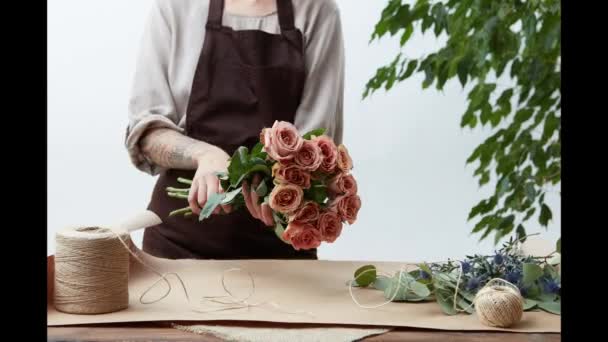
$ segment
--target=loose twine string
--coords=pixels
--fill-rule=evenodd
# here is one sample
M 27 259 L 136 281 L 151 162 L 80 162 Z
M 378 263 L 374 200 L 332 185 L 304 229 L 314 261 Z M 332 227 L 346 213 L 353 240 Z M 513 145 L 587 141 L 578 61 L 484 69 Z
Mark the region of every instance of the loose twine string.
M 118 232 L 112 229 L 104 228 L 80 228 L 76 230 L 82 231 L 86 230 L 106 233 L 110 232 L 114 235 L 114 239 L 109 239 L 105 236 L 97 239 L 67 237 L 61 234 L 57 234 L 57 248 L 62 250 L 62 254 L 69 256 L 55 260 L 60 263 L 71 261 L 71 268 L 73 273 L 76 266 L 83 269 L 75 273 L 90 272 L 100 272 L 98 277 L 94 279 L 88 277 L 87 281 L 106 281 L 105 283 L 95 286 L 94 290 L 107 289 L 107 293 L 103 292 L 100 296 L 91 296 L 91 285 L 88 286 L 88 291 L 77 291 L 82 287 L 68 293 L 62 288 L 62 295 L 58 296 L 56 290 L 55 301 L 56 305 L 61 307 L 62 303 L 70 302 L 69 298 L 73 297 L 72 301 L 83 302 L 83 300 L 77 298 L 79 294 L 87 298 L 87 307 L 99 306 L 99 299 L 103 299 L 101 303 L 109 301 L 115 305 L 106 305 L 102 312 L 111 312 L 123 309 L 128 305 L 128 291 L 125 286 L 118 292 L 123 296 L 116 301 L 127 304 L 116 305 L 112 299 L 116 291 L 112 292 L 113 289 L 122 287 L 114 280 L 107 281 L 108 273 L 104 272 L 103 267 L 109 264 L 100 265 L 94 261 L 99 261 L 98 257 L 103 256 L 107 259 L 112 256 L 120 255 L 125 250 L 139 263 L 147 269 L 160 277 L 140 295 L 139 300 L 141 304 L 154 304 L 166 298 L 171 292 L 173 288 L 167 276 L 173 276 L 178 279 L 190 309 L 200 313 L 210 313 L 231 310 L 256 308 L 266 308 L 287 314 L 315 316 L 309 311 L 289 311 L 284 309 L 277 303 L 273 301 L 265 301 L 254 303 L 250 302 L 256 291 L 254 277 L 250 272 L 239 268 L 231 268 L 224 271 L 221 278 L 221 284 L 225 295 L 211 296 L 204 296 L 201 301 L 201 305 L 204 301 L 217 304 L 224 307 L 205 310 L 193 306 L 185 283 L 179 274 L 175 272 L 161 272 L 144 261 L 137 253 L 133 252 L 127 241 L 130 241 L 128 233 Z M 251 286 L 248 295 L 243 298 L 238 298 L 230 289 L 226 283 L 226 275 L 233 272 L 246 272 L 249 278 Z M 167 289 L 160 297 L 153 300 L 144 300 L 147 294 L 155 288 L 161 281 L 167 285 Z M 119 257 L 112 261 L 109 265 L 120 265 L 123 274 L 128 272 L 128 254 L 127 258 Z M 67 276 L 66 272 L 56 273 L 56 282 L 62 283 L 71 282 L 62 276 Z M 122 246 L 119 251 L 114 243 L 113 248 L 108 248 L 108 242 L 119 241 Z M 100 312 L 84 312 L 70 308 L 64 311 L 74 313 L 102 313 Z M 83 241 L 86 241 L 87 248 L 83 248 Z M 92 258 L 93 262 L 82 262 Z M 124 282 L 125 278 L 117 281 Z M 123 271 L 126 266 L 127 272 Z

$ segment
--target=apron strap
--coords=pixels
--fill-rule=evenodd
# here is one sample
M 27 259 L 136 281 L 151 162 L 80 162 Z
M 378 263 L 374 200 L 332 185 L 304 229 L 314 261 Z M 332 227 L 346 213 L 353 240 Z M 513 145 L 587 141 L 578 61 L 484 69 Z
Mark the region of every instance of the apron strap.
M 294 20 L 294 14 L 292 0 L 277 0 L 277 5 L 279 24 L 282 31 L 291 31 L 295 29 Z
M 220 29 L 222 25 L 222 21 L 224 8 L 224 0 L 210 0 L 208 15 L 208 18 L 206 26 L 208 28 Z

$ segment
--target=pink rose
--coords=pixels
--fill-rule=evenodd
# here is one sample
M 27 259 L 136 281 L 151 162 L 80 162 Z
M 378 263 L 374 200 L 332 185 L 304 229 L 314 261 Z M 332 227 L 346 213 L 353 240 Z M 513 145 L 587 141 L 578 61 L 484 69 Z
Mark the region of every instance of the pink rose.
M 302 201 L 303 197 L 303 190 L 298 186 L 290 184 L 278 184 L 272 191 L 269 197 L 269 204 L 271 208 L 275 211 L 286 214 L 292 212 L 297 209 L 300 205 Z
M 320 211 L 320 206 L 315 202 L 311 201 L 307 201 L 298 209 L 297 209 L 289 219 L 290 223 L 294 221 L 311 223 L 315 224 L 319 217 Z
M 306 189 L 310 188 L 311 182 L 311 177 L 309 172 L 302 169 L 296 164 L 292 164 L 284 165 L 277 162 L 273 168 L 274 169 L 276 165 L 280 165 L 274 170 L 274 177 L 278 180 L 283 183 L 289 183 L 300 187 Z
M 323 135 L 324 136 L 314 137 L 312 141 L 316 143 L 319 147 L 323 156 L 322 162 L 319 168 L 322 171 L 326 173 L 332 173 L 336 166 L 337 160 L 337 156 L 338 152 L 335 144 L 332 139 L 327 136 Z
M 343 173 L 336 174 L 336 176 L 329 180 L 328 191 L 331 197 L 334 197 L 338 195 L 347 194 L 352 195 L 356 194 L 358 189 L 356 181 L 352 175 L 347 174 Z
M 331 211 L 327 211 L 320 214 L 318 224 L 319 230 L 322 236 L 322 240 L 330 243 L 335 241 L 340 235 L 342 230 L 343 224 L 337 212 Z
M 282 235 L 283 239 L 291 243 L 295 250 L 303 250 L 316 248 L 320 246 L 322 237 L 321 233 L 316 227 L 309 223 L 304 223 L 296 221 L 289 224 Z
M 296 128 L 293 124 L 283 121 L 275 121 L 272 128 L 263 130 L 263 136 L 261 139 L 264 145 L 264 149 L 271 158 L 277 161 L 287 161 L 293 159 L 295 154 L 301 147 L 304 140 L 300 137 Z
M 358 212 L 361 206 L 361 201 L 359 195 L 343 195 L 334 199 L 331 205 L 332 209 L 336 211 L 341 216 L 342 220 L 352 224 L 356 221 Z
M 347 172 L 353 168 L 353 163 L 351 158 L 346 147 L 342 144 L 340 144 L 337 149 L 338 150 L 337 159 L 337 164 L 338 168 L 344 172 Z
M 309 140 L 304 140 L 302 146 L 299 151 L 295 155 L 295 162 L 302 168 L 309 171 L 316 171 L 320 166 L 323 160 L 322 152 L 319 146 L 315 143 Z
M 266 137 L 268 133 L 269 135 L 269 128 L 263 128 L 261 132 L 260 133 L 260 142 L 265 148 L 266 146 Z

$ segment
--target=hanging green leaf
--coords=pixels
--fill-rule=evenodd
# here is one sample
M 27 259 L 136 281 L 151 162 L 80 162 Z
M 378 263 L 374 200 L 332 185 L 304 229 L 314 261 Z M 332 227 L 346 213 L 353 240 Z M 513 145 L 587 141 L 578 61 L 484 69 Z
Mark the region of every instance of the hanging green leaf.
M 543 226 L 547 226 L 549 222 L 552 218 L 552 213 L 550 209 L 547 205 L 543 203 L 541 207 L 541 212 L 539 218 L 539 223 Z

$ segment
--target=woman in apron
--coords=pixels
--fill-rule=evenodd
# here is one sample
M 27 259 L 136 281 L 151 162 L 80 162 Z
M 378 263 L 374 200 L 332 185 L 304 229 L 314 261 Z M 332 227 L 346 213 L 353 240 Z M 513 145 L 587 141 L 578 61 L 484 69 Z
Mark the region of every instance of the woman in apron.
M 188 202 L 196 214 L 210 195 L 221 190 L 215 172 L 226 171 L 227 160 L 241 144 L 250 148 L 258 142 L 261 129 L 272 125 L 275 120 L 292 122 L 302 132 L 322 127 L 340 144 L 342 137 L 342 109 L 344 70 L 343 44 L 339 12 L 333 0 L 226 0 L 157 0 L 148 22 L 141 47 L 130 104 L 130 121 L 126 137 L 126 145 L 132 161 L 138 169 L 158 177 L 148 208 L 159 216 L 163 223 L 147 229 L 144 234 L 143 250 L 158 257 L 176 259 L 186 258 L 205 259 L 317 259 L 316 250 L 297 251 L 277 238 L 270 227 L 273 223 L 264 206 L 256 203 L 255 192 L 246 194 L 253 204 L 245 209 L 211 217 L 200 223 L 196 218 L 168 217 L 170 212 L 184 206 L 183 200 L 168 197 L 165 190 L 167 186 L 179 187 L 177 177 L 193 179 Z

